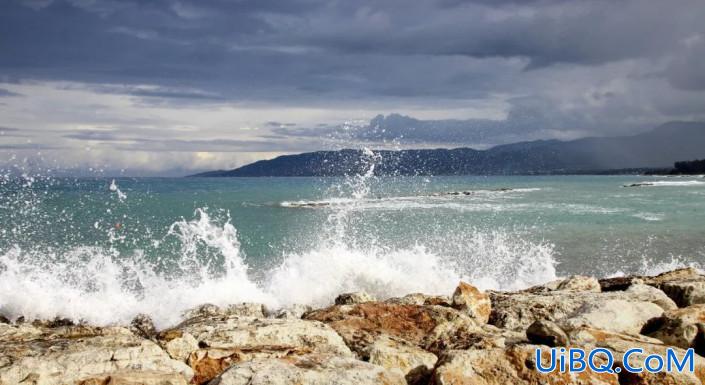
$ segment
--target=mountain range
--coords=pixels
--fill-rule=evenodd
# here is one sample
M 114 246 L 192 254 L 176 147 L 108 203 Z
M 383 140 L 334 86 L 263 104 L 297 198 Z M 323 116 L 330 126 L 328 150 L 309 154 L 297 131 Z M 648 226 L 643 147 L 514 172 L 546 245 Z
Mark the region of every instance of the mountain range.
M 669 122 L 647 132 L 631 136 L 609 137 L 591 137 L 568 141 L 550 140 L 541 140 L 501 145 L 485 150 L 476 150 L 471 148 L 437 149 L 383 150 L 376 151 L 347 149 L 332 151 L 320 151 L 281 156 L 273 159 L 259 161 L 231 170 L 218 170 L 192 175 L 202 177 L 252 177 L 275 176 L 333 176 L 352 175 L 366 172 L 374 164 L 374 173 L 378 175 L 456 175 L 533 174 L 602 172 L 610 170 L 641 169 L 668 169 L 677 161 L 705 158 L 705 123 L 693 122 Z

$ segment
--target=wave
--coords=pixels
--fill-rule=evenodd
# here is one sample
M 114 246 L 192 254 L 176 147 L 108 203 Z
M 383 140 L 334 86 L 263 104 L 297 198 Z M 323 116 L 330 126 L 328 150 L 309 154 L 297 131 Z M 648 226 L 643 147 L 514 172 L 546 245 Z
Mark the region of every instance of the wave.
M 139 313 L 149 314 L 160 328 L 178 322 L 185 310 L 204 303 L 223 305 L 241 302 L 258 302 L 272 308 L 298 303 L 317 305 L 329 304 L 341 292 L 363 290 L 382 299 L 414 292 L 449 294 L 460 280 L 466 280 L 486 289 L 517 289 L 556 278 L 553 245 L 527 242 L 508 232 L 499 231 L 489 232 L 474 231 L 456 236 L 452 243 L 466 253 L 455 257 L 438 252 L 419 244 L 407 248 L 395 249 L 375 246 L 361 247 L 351 245 L 338 238 L 325 239 L 307 252 L 284 255 L 281 263 L 263 274 L 265 278 L 256 282 L 241 252 L 236 230 L 229 219 L 220 220 L 213 218 L 204 210 L 197 210 L 194 219 L 178 221 L 171 226 L 168 236 L 176 237 L 181 242 L 180 255 L 169 257 L 176 262 L 172 269 L 163 271 L 136 251 L 130 256 L 121 255 L 115 251 L 92 247 L 78 247 L 59 254 L 13 248 L 0 256 L 0 314 L 12 319 L 22 316 L 29 319 L 47 319 L 61 317 L 98 324 L 126 323 Z M 214 258 L 203 258 L 199 251 L 204 246 L 217 251 Z

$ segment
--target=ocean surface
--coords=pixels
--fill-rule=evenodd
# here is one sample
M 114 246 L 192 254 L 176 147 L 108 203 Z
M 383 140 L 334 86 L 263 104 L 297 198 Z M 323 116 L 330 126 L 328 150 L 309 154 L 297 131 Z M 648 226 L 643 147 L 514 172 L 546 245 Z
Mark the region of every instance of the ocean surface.
M 63 317 L 103 324 L 129 321 L 137 312 L 151 315 L 160 327 L 176 323 L 184 310 L 203 303 L 227 304 L 245 301 L 262 302 L 273 308 L 298 303 L 325 305 L 341 292 L 363 290 L 382 298 L 414 292 L 449 294 L 462 278 L 483 288 L 508 290 L 522 288 L 572 274 L 610 276 L 633 273 L 654 273 L 681 266 L 705 267 L 705 179 L 699 177 L 592 176 L 378 177 L 368 175 L 348 178 L 88 178 L 0 177 L 0 314 L 9 317 L 44 318 Z

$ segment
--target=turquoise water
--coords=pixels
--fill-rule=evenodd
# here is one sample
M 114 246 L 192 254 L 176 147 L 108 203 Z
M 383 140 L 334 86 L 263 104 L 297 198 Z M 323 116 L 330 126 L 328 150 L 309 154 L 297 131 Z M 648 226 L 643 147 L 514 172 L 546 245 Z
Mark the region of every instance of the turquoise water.
M 416 291 L 447 293 L 463 278 L 485 288 L 514 289 L 571 274 L 611 275 L 629 273 L 652 273 L 682 265 L 702 266 L 705 261 L 705 179 L 698 177 L 674 178 L 630 176 L 369 177 L 347 178 L 187 178 L 3 179 L 0 187 L 0 313 L 8 316 L 49 317 L 58 315 L 104 323 L 123 321 L 138 312 L 147 312 L 164 325 L 175 322 L 184 309 L 204 302 L 225 303 L 256 300 L 274 307 L 298 302 L 325 304 L 341 291 L 366 290 L 382 297 Z M 624 187 L 642 181 L 650 185 Z

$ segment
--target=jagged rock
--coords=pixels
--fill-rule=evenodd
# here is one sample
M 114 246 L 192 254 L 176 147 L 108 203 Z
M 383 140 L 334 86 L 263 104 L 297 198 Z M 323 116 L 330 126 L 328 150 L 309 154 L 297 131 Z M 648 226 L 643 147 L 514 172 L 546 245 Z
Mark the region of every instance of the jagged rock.
M 560 291 L 588 292 L 601 292 L 601 288 L 600 284 L 596 278 L 592 277 L 582 276 L 576 275 L 568 278 L 560 282 L 556 289 Z
M 203 315 L 186 320 L 176 327 L 161 332 L 158 337 L 160 343 L 174 358 L 183 359 L 185 352 L 191 349 L 186 360 L 195 373 L 193 382 L 199 384 L 207 382 L 235 363 L 260 358 L 268 358 L 307 354 L 314 352 L 348 356 L 352 355 L 340 336 L 329 327 L 322 323 L 295 319 L 273 319 L 269 318 L 259 319 L 247 317 L 212 315 L 207 316 Z
M 697 269 L 691 267 L 687 267 L 665 272 L 653 277 L 644 277 L 644 282 L 650 285 L 658 286 L 670 282 L 684 281 L 695 280 L 700 280 L 705 278 Z
M 644 280 L 639 277 L 629 276 L 627 277 L 616 277 L 600 279 L 599 282 L 602 292 L 619 291 L 625 291 L 634 284 L 644 284 Z
M 697 279 L 699 280 L 677 281 L 672 281 L 661 284 L 660 287 L 679 307 L 685 307 L 697 304 L 705 304 L 705 279 Z
M 657 339 L 636 335 L 628 335 L 584 327 L 576 329 L 568 333 L 572 345 L 586 349 L 605 348 L 610 350 L 615 358 L 614 367 L 625 368 L 622 359 L 624 354 L 627 350 L 637 347 L 643 349 L 644 354 L 635 354 L 631 356 L 629 362 L 632 367 L 643 367 L 645 358 L 650 354 L 657 354 L 663 357 L 667 357 L 667 346 Z M 620 373 L 620 383 L 624 385 L 700 385 L 705 384 L 705 358 L 693 354 L 695 371 L 691 373 L 687 371 L 682 372 L 674 371 L 670 372 L 650 373 L 645 371 L 641 373 L 629 373 L 624 370 Z M 683 349 L 672 348 L 680 361 L 686 353 Z
M 240 303 L 238 304 L 231 304 L 224 308 L 211 304 L 204 304 L 192 309 L 188 310 L 183 314 L 183 318 L 187 319 L 204 316 L 235 316 L 257 318 L 266 318 L 267 310 L 263 304 L 255 303 Z
M 619 385 L 617 374 L 601 373 L 595 373 L 591 371 L 585 371 L 581 373 L 566 373 L 554 372 L 549 375 L 543 374 L 536 370 L 535 351 L 541 346 L 533 345 L 514 345 L 505 349 L 499 348 L 483 350 L 452 350 L 442 357 L 434 373 L 435 384 L 440 385 L 561 385 Z M 541 362 L 544 367 L 549 365 L 549 353 L 545 345 Z
M 634 303 L 645 302 L 654 304 L 666 311 L 677 307 L 661 290 L 649 286 L 636 284 L 623 292 L 609 292 L 605 293 L 556 291 L 541 293 L 520 292 L 516 293 L 490 293 L 493 305 L 493 310 L 489 322 L 497 327 L 524 331 L 533 322 L 539 320 L 548 320 L 556 322 L 574 315 L 581 308 L 589 305 L 594 308 L 610 300 L 620 300 Z
M 435 305 L 451 307 L 453 302 L 449 296 L 437 295 L 428 295 L 420 293 L 412 293 L 401 297 L 389 298 L 383 302 L 394 304 L 409 305 Z
M 193 371 L 187 365 L 171 358 L 153 342 L 136 336 L 126 328 L 116 327 L 103 328 L 84 326 L 64 326 L 51 328 L 25 324 L 19 325 L 0 325 L 0 340 L 3 344 L 0 353 L 0 384 L 34 383 L 44 385 L 78 383 L 136 383 L 128 380 L 142 377 L 146 379 L 143 383 L 176 384 L 184 384 L 193 377 Z
M 190 333 L 177 330 L 171 330 L 169 331 L 163 332 L 158 336 L 161 345 L 164 349 L 172 358 L 185 362 L 189 358 L 190 354 L 199 349 L 199 342 Z
M 424 338 L 438 326 L 453 320 L 460 318 L 470 319 L 454 309 L 438 306 L 401 305 L 385 303 L 372 302 L 354 305 L 337 305 L 307 313 L 305 319 L 315 320 L 327 323 L 341 335 L 349 347 L 360 357 L 365 357 L 368 348 L 380 335 L 386 335 L 402 339 L 410 343 L 418 346 L 422 345 Z
M 497 348 L 504 348 L 505 346 L 522 342 L 526 342 L 526 338 L 523 333 L 504 329 L 500 329 L 494 326 L 485 324 L 479 324 L 474 320 L 467 318 L 460 318 L 440 324 L 432 330 L 424 339 L 422 346 L 425 349 L 439 355 L 448 350 L 486 349 Z
M 620 299 L 620 294 L 626 294 L 627 300 L 635 300 L 654 303 L 660 307 L 665 311 L 671 310 L 677 308 L 677 304 L 660 289 L 644 284 L 633 284 L 623 293 L 612 293 L 613 298 Z
M 259 359 L 235 364 L 209 383 L 212 385 L 332 385 L 406 385 L 405 378 L 395 371 L 386 370 L 382 367 L 348 357 L 317 354 L 296 356 L 274 359 Z
M 427 384 L 431 374 L 435 365 L 437 358 L 434 354 L 419 348 L 404 341 L 391 338 L 387 336 L 383 336 L 379 338 L 370 346 L 368 354 L 370 363 L 381 366 L 391 371 L 395 371 L 404 377 L 409 385 L 422 384 Z
M 482 323 L 487 323 L 491 313 L 491 304 L 489 296 L 475 287 L 464 282 L 460 282 L 452 297 L 452 303 L 453 307 L 460 310 L 472 318 L 477 320 Z
M 121 372 L 119 371 L 106 376 L 100 376 L 84 379 L 77 383 L 80 385 L 188 385 L 188 383 L 181 375 L 175 374 L 171 375 L 157 372 L 144 371 L 137 373 L 130 371 Z
M 527 329 L 526 334 L 529 341 L 535 344 L 542 345 L 546 345 L 552 347 L 563 346 L 567 346 L 569 342 L 569 339 L 567 335 L 560 326 L 553 322 L 546 320 L 538 320 L 531 324 Z
M 610 300 L 595 302 L 589 302 L 585 303 L 572 314 L 558 322 L 563 329 L 571 329 L 583 326 L 588 326 L 599 329 L 620 333 L 638 334 L 647 322 L 653 318 L 660 317 L 663 313 L 663 309 L 654 303 L 646 302 L 629 301 L 617 299 L 610 299 Z
M 353 292 L 351 293 L 346 293 L 338 295 L 335 299 L 335 305 L 349 305 L 375 301 L 375 298 L 368 294 L 364 292 Z
M 301 319 L 305 313 L 312 311 L 314 309 L 308 305 L 297 304 L 293 305 L 279 309 L 272 313 L 267 315 L 274 318 L 285 319 Z
M 705 356 L 705 305 L 701 304 L 673 310 L 666 312 L 660 317 L 650 321 L 644 328 L 642 333 L 662 341 L 666 344 L 679 347 L 684 349 L 693 348 L 700 355 Z
M 130 326 L 130 330 L 137 335 L 147 339 L 151 339 L 155 337 L 157 333 L 157 331 L 152 319 L 147 315 L 143 314 L 139 314 L 131 321 Z

